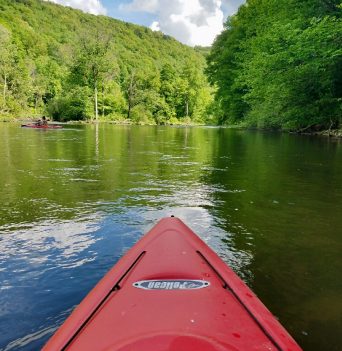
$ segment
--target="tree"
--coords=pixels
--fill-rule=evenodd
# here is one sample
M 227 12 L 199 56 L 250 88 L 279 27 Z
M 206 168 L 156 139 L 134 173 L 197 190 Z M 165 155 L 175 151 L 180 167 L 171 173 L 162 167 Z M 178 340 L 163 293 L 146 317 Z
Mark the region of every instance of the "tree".
M 95 120 L 98 121 L 98 94 L 99 86 L 103 85 L 103 82 L 106 75 L 113 67 L 113 61 L 109 62 L 109 51 L 111 43 L 111 36 L 106 32 L 96 30 L 93 36 L 89 37 L 89 35 L 83 35 L 80 40 L 81 46 L 79 53 L 73 68 L 74 82 L 79 84 L 88 86 L 93 90 L 94 104 L 94 110 Z
M 217 88 L 216 99 L 222 110 L 222 122 L 238 123 L 242 121 L 254 126 L 300 130 L 312 127 L 323 128 L 337 127 L 341 117 L 341 65 L 342 55 L 341 48 L 342 29 L 340 0 L 306 0 L 299 3 L 293 0 L 249 0 L 246 5 L 240 7 L 238 13 L 227 21 L 225 29 L 217 38 L 207 59 L 208 63 L 207 74 L 212 85 Z
M 187 62 L 182 72 L 182 77 L 184 81 L 184 88 L 183 95 L 185 114 L 187 118 L 191 115 L 192 116 L 195 108 L 198 102 L 198 94 L 200 90 L 204 85 L 205 83 L 201 74 L 201 72 L 198 67 L 191 62 Z
M 14 68 L 15 63 L 15 59 L 14 55 L 15 49 L 12 43 L 11 44 L 10 34 L 4 27 L 0 25 L 0 76 L 2 83 L 3 88 L 2 91 L 3 92 L 2 97 L 2 111 L 5 112 L 7 108 L 7 100 L 8 88 L 9 80 Z
M 2 112 L 8 114 L 14 114 L 19 112 L 27 107 L 28 101 L 31 91 L 32 86 L 31 86 L 27 67 L 31 65 L 31 60 L 27 58 L 23 58 L 17 45 L 11 33 L 0 24 L 0 79 L 2 87 L 2 93 L 0 96 L 0 106 Z
M 127 69 L 122 75 L 122 83 L 127 101 L 128 108 L 127 109 L 127 119 L 131 119 L 132 110 L 136 107 L 140 105 L 140 111 L 144 110 L 149 110 L 150 114 L 155 112 L 154 109 L 154 102 L 159 99 L 158 94 L 160 87 L 159 73 L 147 64 L 148 63 L 138 62 L 133 62 L 132 66 Z
M 134 69 L 132 69 L 129 74 L 126 81 L 125 88 L 126 86 L 125 92 L 127 99 L 128 104 L 127 115 L 127 119 L 131 119 L 131 112 L 134 107 L 139 104 L 138 83 L 139 79 Z

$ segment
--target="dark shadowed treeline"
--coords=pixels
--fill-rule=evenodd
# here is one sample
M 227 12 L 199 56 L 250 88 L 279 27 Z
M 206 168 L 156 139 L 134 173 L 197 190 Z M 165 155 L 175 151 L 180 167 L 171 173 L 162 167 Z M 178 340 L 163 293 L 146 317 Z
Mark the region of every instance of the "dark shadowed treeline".
M 241 124 L 265 128 L 279 128 L 299 131 L 335 128 L 341 126 L 342 98 L 342 27 L 341 16 L 342 6 L 340 0 L 247 0 L 246 4 L 241 7 L 236 15 L 227 20 L 224 31 L 217 38 L 208 59 L 208 73 L 211 83 L 217 87 L 216 99 L 220 105 L 221 123 Z
M 149 29 L 103 16 L 93 16 L 80 11 L 37 0 L 0 0 L 0 116 L 7 118 L 47 114 L 57 120 L 81 120 L 97 118 L 105 120 L 130 120 L 135 123 L 148 123 L 207 122 L 210 117 L 208 109 L 212 101 L 211 90 L 204 75 L 205 59 L 200 49 L 194 50 L 159 32 L 155 33 Z

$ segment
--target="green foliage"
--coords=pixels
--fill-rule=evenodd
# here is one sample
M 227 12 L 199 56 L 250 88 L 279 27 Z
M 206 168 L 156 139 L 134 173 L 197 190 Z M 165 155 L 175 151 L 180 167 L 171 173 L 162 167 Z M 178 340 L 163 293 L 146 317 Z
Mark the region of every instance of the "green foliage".
M 81 120 L 85 120 L 90 118 L 93 115 L 92 106 L 89 101 L 88 97 L 91 93 L 88 87 L 81 87 L 77 86 L 66 94 L 58 97 L 50 101 L 47 107 L 47 111 L 50 116 L 54 119 L 60 121 Z
M 227 21 L 225 31 L 218 37 L 208 58 L 207 72 L 211 83 L 217 87 L 216 98 L 222 110 L 221 122 L 239 123 L 243 121 L 251 125 L 266 128 L 280 128 L 299 130 L 312 127 L 323 128 L 337 127 L 341 120 L 342 78 L 342 27 L 340 1 L 307 0 L 302 2 L 283 0 L 249 0 L 246 5 L 241 7 L 237 15 Z
M 146 109 L 145 105 L 141 104 L 139 104 L 135 106 L 131 113 L 131 119 L 134 123 L 139 124 L 153 124 L 153 118 L 152 113 L 150 110 Z
M 20 112 L 23 109 L 27 108 L 29 95 L 32 88 L 30 84 L 29 78 L 28 63 L 26 59 L 20 55 L 20 52 L 15 44 L 15 43 L 9 30 L 0 24 L 0 82 L 1 86 L 0 105 L 0 111 L 3 115 L 10 114 L 12 111 L 16 113 Z
M 103 16 L 95 16 L 40 0 L 25 0 L 20 1 L 2 0 L 0 6 L 0 84 L 2 93 L 0 99 L 0 112 L 15 115 L 19 113 L 35 114 L 48 113 L 55 119 L 61 120 L 86 119 L 116 120 L 129 119 L 136 123 L 169 123 L 172 118 L 182 120 L 186 117 L 197 122 L 206 122 L 207 107 L 213 102 L 212 89 L 209 85 L 204 74 L 206 49 L 192 49 L 161 33 L 154 32 L 149 29 Z

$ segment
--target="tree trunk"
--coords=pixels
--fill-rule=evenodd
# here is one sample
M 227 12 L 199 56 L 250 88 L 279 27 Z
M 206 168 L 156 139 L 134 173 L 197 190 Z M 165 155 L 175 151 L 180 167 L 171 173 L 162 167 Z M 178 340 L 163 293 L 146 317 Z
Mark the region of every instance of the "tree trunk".
M 127 119 L 130 119 L 131 109 L 131 103 L 132 102 L 128 101 L 128 106 Z
M 37 110 L 38 100 L 38 95 L 39 94 L 35 93 L 35 103 L 34 107 L 35 115 L 37 114 Z
M 3 94 L 4 103 L 4 107 L 6 107 L 6 101 L 7 85 L 7 75 L 5 72 L 4 79 Z
M 95 119 L 97 123 L 98 121 L 98 95 L 97 84 L 95 84 L 94 94 L 95 100 Z
M 190 116 L 189 115 L 189 103 L 187 99 L 186 104 L 186 117 Z
M 314 126 L 314 124 L 312 124 L 308 125 L 308 126 L 303 128 L 296 131 L 296 133 L 302 133 L 306 131 Z
M 130 84 L 128 90 L 128 108 L 127 119 L 130 119 L 130 116 L 133 103 L 134 87 L 134 72 L 132 72 L 131 77 Z
M 331 137 L 332 135 L 331 134 L 331 130 L 334 124 L 334 123 L 330 117 L 330 124 L 328 132 L 328 136 Z

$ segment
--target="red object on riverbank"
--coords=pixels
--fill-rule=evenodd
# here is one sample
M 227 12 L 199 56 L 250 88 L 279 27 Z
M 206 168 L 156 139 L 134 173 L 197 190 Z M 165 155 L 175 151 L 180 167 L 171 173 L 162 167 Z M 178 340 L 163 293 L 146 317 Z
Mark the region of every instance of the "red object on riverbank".
M 44 129 L 60 129 L 64 127 L 57 125 L 44 125 L 28 124 L 24 124 L 20 126 L 26 128 Z
M 167 218 L 162 220 L 153 228 L 114 266 L 88 295 L 45 346 L 43 351 L 169 351 L 250 351 L 255 350 L 280 351 L 300 351 L 301 349 L 286 331 L 255 295 L 221 259 L 178 218 Z

